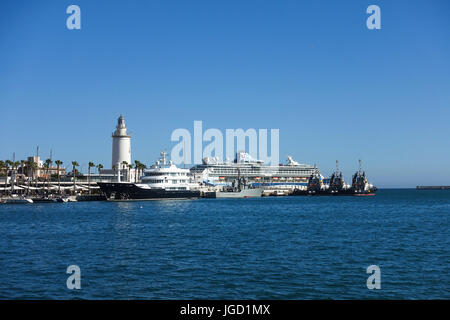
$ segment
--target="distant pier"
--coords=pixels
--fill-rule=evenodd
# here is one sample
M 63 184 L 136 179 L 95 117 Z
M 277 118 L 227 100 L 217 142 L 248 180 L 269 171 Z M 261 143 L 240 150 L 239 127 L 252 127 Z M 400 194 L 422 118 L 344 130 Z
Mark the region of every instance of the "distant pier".
M 439 190 L 450 189 L 450 186 L 416 186 L 416 189 L 421 190 Z

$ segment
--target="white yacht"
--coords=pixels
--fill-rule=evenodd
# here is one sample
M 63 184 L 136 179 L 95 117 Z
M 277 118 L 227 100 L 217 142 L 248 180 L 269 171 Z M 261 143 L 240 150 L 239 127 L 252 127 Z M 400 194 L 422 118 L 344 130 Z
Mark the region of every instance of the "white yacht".
M 139 200 L 162 199 L 196 198 L 200 197 L 199 184 L 194 182 L 189 170 L 179 168 L 170 161 L 167 161 L 167 153 L 161 151 L 161 158 L 152 166 L 148 169 L 145 169 L 139 183 L 124 183 L 120 182 L 114 183 L 105 183 L 99 182 L 98 184 L 101 190 L 106 196 L 108 200 Z

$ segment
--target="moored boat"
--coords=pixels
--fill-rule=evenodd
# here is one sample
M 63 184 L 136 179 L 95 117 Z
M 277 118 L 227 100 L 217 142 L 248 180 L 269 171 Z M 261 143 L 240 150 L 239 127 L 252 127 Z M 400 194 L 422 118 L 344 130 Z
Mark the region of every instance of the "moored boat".
M 200 197 L 200 192 L 198 183 L 193 182 L 189 170 L 179 168 L 170 161 L 166 159 L 167 153 L 161 151 L 161 158 L 151 168 L 144 170 L 141 182 L 137 183 L 119 182 L 105 183 L 99 182 L 97 183 L 108 201 L 144 200 L 167 199 L 187 199 Z
M 329 184 L 323 184 L 323 178 L 318 170 L 311 175 L 308 181 L 308 185 L 306 189 L 297 189 L 293 191 L 291 195 L 296 196 L 306 195 L 338 196 L 372 196 L 376 194 L 377 188 L 368 182 L 365 171 L 362 170 L 361 164 L 361 160 L 359 160 L 359 169 L 352 177 L 352 185 L 350 186 L 344 182 L 342 173 L 338 167 L 338 161 L 336 161 L 336 171 L 331 175 Z
M 261 197 L 264 190 L 262 187 L 255 187 L 251 186 L 248 182 L 248 178 L 240 176 L 240 169 L 237 170 L 238 175 L 236 179 L 231 183 L 231 186 L 226 186 L 219 190 L 205 193 L 204 196 L 206 198 L 248 198 Z
M 21 196 L 10 196 L 10 197 L 3 199 L 3 203 L 6 204 L 29 204 L 33 203 L 33 200 L 27 197 Z
M 352 195 L 359 196 L 371 196 L 376 194 L 377 188 L 373 185 L 369 183 L 364 170 L 362 170 L 361 161 L 360 159 L 359 162 L 359 170 L 353 175 L 352 180 L 352 185 L 349 191 Z
M 259 187 L 254 187 L 256 188 L 245 188 L 238 190 L 240 189 L 227 189 L 227 188 L 217 191 L 208 192 L 204 194 L 205 199 L 206 198 L 252 198 L 261 197 L 263 192 L 263 188 Z
M 35 197 L 37 198 L 32 198 L 34 204 L 35 203 L 54 203 L 55 201 L 55 199 L 47 197 Z

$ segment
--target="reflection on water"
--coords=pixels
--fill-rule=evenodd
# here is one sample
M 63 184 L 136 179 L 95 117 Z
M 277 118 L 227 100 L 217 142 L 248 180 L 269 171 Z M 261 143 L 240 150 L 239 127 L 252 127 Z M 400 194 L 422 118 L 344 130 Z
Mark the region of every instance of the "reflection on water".
M 117 201 L 111 202 L 118 208 L 121 213 L 128 213 L 138 209 L 144 209 L 150 207 L 153 209 L 167 210 L 169 211 L 178 209 L 181 210 L 185 210 L 191 208 L 192 202 L 199 201 L 198 199 L 159 199 L 157 200 L 130 201 Z
M 176 213 L 182 213 L 189 209 L 193 206 L 193 202 L 200 201 L 196 199 L 181 199 L 179 200 L 167 200 L 155 201 L 155 207 L 157 210 L 161 210 L 165 212 Z
M 125 213 L 129 212 L 136 207 L 135 203 L 130 201 L 122 201 L 118 202 L 113 202 L 117 207 L 119 210 L 119 212 Z

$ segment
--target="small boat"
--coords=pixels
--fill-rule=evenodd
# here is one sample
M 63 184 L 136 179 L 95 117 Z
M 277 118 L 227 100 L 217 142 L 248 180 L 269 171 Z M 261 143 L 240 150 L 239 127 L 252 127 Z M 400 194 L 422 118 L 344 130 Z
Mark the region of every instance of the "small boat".
M 69 201 L 69 198 L 67 197 L 56 197 L 55 199 L 54 197 L 54 202 L 63 203 L 65 203 Z
M 6 204 L 28 204 L 33 203 L 33 200 L 29 198 L 25 197 L 12 196 L 3 200 L 3 203 Z
M 32 201 L 35 203 L 53 203 L 56 201 L 52 198 L 45 197 L 42 197 L 38 198 L 32 198 Z
M 70 196 L 66 198 L 68 200 L 65 202 L 77 202 L 76 196 Z

